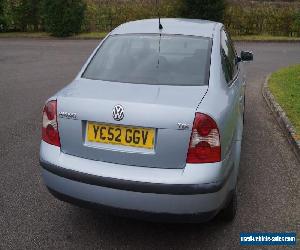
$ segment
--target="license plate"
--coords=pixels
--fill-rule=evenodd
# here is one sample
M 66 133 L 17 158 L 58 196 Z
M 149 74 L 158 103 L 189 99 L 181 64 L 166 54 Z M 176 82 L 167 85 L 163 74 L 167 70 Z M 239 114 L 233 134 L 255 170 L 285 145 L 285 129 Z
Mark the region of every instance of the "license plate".
M 153 149 L 154 146 L 155 130 L 156 129 L 124 126 L 116 125 L 101 124 L 101 123 L 88 122 L 87 127 L 87 140 L 90 142 L 94 142 L 99 143 L 120 145 L 134 147 Z

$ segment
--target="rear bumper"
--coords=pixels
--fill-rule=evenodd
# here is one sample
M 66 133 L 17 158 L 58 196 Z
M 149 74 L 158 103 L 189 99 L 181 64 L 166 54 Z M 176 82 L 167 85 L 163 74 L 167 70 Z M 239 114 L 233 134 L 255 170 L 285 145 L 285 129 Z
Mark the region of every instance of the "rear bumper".
M 95 210 L 99 210 L 102 213 L 112 215 L 127 217 L 145 220 L 149 221 L 164 222 L 181 223 L 179 222 L 190 223 L 205 222 L 210 220 L 214 218 L 218 212 L 217 210 L 215 211 L 205 212 L 194 214 L 182 214 L 160 213 L 155 213 L 147 211 L 142 210 L 138 210 L 123 208 L 118 208 L 89 201 L 87 201 L 70 196 L 63 193 L 60 193 L 48 187 L 47 187 L 50 193 L 56 198 L 62 201 L 81 207 Z
M 211 183 L 201 184 L 174 184 L 154 183 L 144 182 L 125 180 L 107 177 L 97 176 L 59 167 L 52 164 L 43 162 L 40 159 L 40 164 L 44 169 L 53 174 L 64 178 L 70 180 L 91 185 L 110 188 L 120 190 L 136 192 L 145 193 L 161 194 L 180 195 L 189 195 L 204 194 L 215 193 L 219 191 L 223 188 L 230 177 L 231 173 L 233 169 L 229 172 L 225 179 L 221 181 Z
M 122 216 L 137 218 L 154 221 L 179 222 L 204 222 L 212 219 L 220 210 L 224 205 L 229 195 L 226 191 L 226 186 L 219 191 L 215 193 L 191 195 L 178 195 L 162 194 L 144 193 L 122 190 L 113 189 L 104 187 L 87 184 L 67 179 L 54 174 L 44 169 L 43 172 L 43 178 L 48 189 L 56 198 L 86 208 L 98 209 L 102 212 Z
M 211 172 L 204 175 L 199 174 L 200 168 L 193 172 L 184 173 L 186 170 L 170 169 L 152 169 L 127 166 L 117 166 L 110 164 L 109 168 L 111 175 L 107 177 L 106 167 L 106 163 L 92 161 L 71 156 L 67 156 L 60 152 L 58 148 L 48 145 L 41 145 L 40 163 L 43 168 L 43 178 L 46 185 L 52 194 L 59 199 L 73 203 L 81 206 L 99 208 L 103 211 L 107 211 L 115 214 L 154 220 L 165 221 L 177 221 L 196 222 L 209 220 L 213 217 L 222 209 L 228 198 L 235 184 L 233 171 L 231 167 L 226 171 L 218 165 L 210 164 Z M 198 179 L 211 177 L 211 181 L 200 182 L 189 176 L 196 177 L 198 173 Z M 97 171 L 102 170 L 103 174 L 100 175 L 96 170 L 92 173 L 90 164 L 97 164 Z M 222 177 L 217 180 L 213 178 L 217 168 Z M 127 179 L 130 173 L 134 179 Z M 140 174 L 135 177 L 136 171 Z M 87 171 L 81 171 L 86 167 Z M 160 178 L 155 181 L 152 178 Z M 143 181 L 144 178 L 151 181 Z M 50 150 L 48 153 L 44 150 Z M 165 175 L 166 179 L 162 179 Z
M 101 211 L 101 213 L 110 214 L 114 215 L 139 219 L 151 221 L 164 222 L 169 222 L 176 223 L 180 222 L 189 223 L 196 223 L 205 222 L 210 220 L 214 218 L 218 212 L 218 211 L 205 212 L 196 214 L 189 214 L 181 215 L 166 213 L 155 213 L 136 210 L 119 208 L 111 207 L 97 203 L 95 203 L 88 201 L 80 200 L 71 196 L 66 195 L 53 190 L 48 188 L 49 192 L 56 198 L 62 201 L 68 202 L 68 203 L 85 208 L 97 210 Z

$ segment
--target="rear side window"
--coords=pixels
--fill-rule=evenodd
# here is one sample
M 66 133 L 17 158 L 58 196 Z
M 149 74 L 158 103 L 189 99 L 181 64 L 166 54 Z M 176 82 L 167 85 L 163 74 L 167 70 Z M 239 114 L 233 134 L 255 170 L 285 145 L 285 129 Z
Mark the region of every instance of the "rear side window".
M 211 49 L 211 39 L 199 37 L 172 35 L 161 35 L 157 34 L 151 35 L 145 35 L 139 34 L 137 35 L 118 35 L 110 36 L 99 49 L 83 74 L 83 78 L 108 81 L 142 84 L 175 85 L 208 85 L 208 80 Z
M 221 32 L 221 52 L 222 62 L 223 72 L 224 72 L 227 83 L 230 83 L 234 78 L 238 70 L 238 68 L 236 58 L 236 53 L 234 49 L 231 41 L 227 34 L 223 29 Z

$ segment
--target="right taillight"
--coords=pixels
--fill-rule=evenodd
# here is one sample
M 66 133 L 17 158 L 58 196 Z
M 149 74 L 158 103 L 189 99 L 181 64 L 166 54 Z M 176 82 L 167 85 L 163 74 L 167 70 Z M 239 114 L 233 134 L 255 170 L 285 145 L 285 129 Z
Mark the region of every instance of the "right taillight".
M 196 113 L 192 131 L 189 148 L 187 156 L 187 163 L 212 163 L 221 161 L 221 153 L 220 136 L 218 127 L 215 121 L 209 116 L 205 114 L 200 113 Z
M 57 101 L 49 101 L 45 106 L 43 112 L 43 119 L 42 136 L 42 140 L 49 144 L 54 145 L 60 147 L 60 139 L 58 130 L 57 117 Z

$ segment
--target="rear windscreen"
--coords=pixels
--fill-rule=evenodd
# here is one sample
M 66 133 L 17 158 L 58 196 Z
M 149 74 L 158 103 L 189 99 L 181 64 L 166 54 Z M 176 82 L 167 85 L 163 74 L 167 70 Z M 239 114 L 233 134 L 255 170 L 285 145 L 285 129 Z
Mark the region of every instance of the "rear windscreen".
M 99 49 L 91 61 L 83 74 L 83 78 L 99 80 L 119 82 L 141 84 L 174 85 L 207 85 L 210 61 L 211 47 L 211 39 L 207 38 L 178 35 L 116 35 L 108 37 Z

